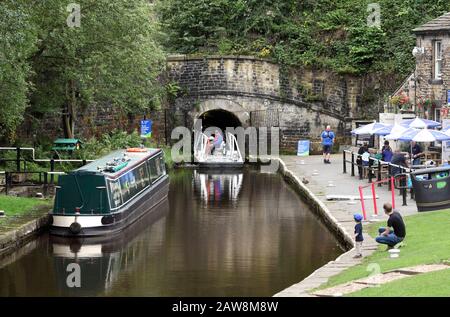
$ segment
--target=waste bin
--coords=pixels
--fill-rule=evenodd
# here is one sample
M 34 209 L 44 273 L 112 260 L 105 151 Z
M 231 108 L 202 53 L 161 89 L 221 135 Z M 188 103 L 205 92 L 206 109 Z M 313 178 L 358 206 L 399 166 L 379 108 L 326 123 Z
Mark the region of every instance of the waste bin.
M 416 204 L 419 212 L 440 210 L 450 208 L 450 166 L 442 167 L 418 170 L 411 173 L 411 179 L 415 195 Z

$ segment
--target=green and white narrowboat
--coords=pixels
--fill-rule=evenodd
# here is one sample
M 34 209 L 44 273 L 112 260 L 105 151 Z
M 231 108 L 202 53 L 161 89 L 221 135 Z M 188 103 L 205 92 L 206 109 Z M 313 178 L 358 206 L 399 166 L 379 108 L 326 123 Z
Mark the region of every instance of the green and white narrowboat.
M 142 148 L 134 148 L 125 150 L 119 150 L 86 165 L 74 171 L 59 177 L 57 186 L 53 211 L 49 214 L 51 219 L 50 234 L 62 236 L 96 236 L 117 233 L 136 221 L 146 213 L 157 207 L 167 197 L 169 189 L 169 178 L 166 171 L 163 151 L 159 149 Z

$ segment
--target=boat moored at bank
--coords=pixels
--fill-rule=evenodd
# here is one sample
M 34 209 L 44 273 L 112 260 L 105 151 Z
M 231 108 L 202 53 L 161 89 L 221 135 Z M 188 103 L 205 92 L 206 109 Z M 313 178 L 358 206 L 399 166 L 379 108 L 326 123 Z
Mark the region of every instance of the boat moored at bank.
M 117 233 L 159 205 L 167 196 L 169 188 L 169 179 L 165 167 L 164 154 L 161 149 L 139 148 L 119 150 L 65 175 L 61 175 L 58 180 L 53 211 L 50 213 L 51 217 L 50 234 L 65 236 L 94 236 Z

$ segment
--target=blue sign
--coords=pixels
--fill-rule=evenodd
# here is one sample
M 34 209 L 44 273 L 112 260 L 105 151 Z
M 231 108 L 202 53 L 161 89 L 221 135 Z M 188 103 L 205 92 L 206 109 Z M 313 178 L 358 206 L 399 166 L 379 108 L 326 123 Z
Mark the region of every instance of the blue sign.
M 450 90 L 447 90 L 447 100 L 449 107 L 450 105 Z
M 141 120 L 141 138 L 150 138 L 152 134 L 152 123 L 154 123 L 150 120 Z
M 310 148 L 310 141 L 308 140 L 300 140 L 299 142 L 298 140 L 298 145 L 297 156 L 309 156 Z

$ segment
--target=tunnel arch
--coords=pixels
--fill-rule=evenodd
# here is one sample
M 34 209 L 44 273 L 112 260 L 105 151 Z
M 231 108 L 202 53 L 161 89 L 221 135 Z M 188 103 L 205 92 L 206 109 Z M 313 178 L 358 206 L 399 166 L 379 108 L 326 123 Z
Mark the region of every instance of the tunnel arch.
M 219 128 L 225 132 L 227 127 L 231 127 L 235 128 L 243 125 L 242 124 L 239 118 L 233 113 L 229 111 L 222 109 L 212 109 L 214 110 L 209 110 L 202 113 L 198 118 L 202 120 L 202 128 L 205 129 L 211 127 L 215 127 Z

